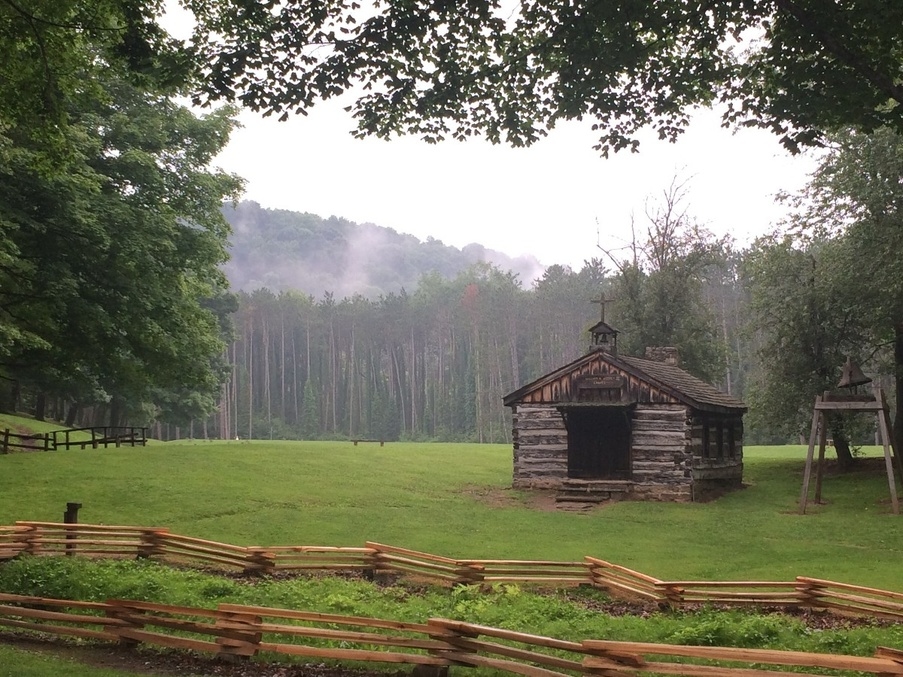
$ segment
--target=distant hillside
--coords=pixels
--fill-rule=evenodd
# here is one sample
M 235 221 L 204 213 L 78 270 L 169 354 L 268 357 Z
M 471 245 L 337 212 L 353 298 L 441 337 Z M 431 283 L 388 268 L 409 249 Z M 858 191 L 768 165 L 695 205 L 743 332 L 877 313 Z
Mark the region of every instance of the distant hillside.
M 543 266 L 533 257 L 512 258 L 475 243 L 458 249 L 431 238 L 424 242 L 415 237 L 369 223 L 361 224 L 333 216 L 326 219 L 313 214 L 263 208 L 256 202 L 247 201 L 223 210 L 233 229 L 231 244 L 232 259 L 224 268 L 233 288 L 249 291 L 263 286 L 273 290 L 296 289 L 320 298 L 327 291 L 339 298 L 360 294 L 369 298 L 403 289 L 412 291 L 423 274 L 434 271 L 451 279 L 475 262 L 489 262 L 504 270 L 517 273 L 526 287 L 543 272 Z

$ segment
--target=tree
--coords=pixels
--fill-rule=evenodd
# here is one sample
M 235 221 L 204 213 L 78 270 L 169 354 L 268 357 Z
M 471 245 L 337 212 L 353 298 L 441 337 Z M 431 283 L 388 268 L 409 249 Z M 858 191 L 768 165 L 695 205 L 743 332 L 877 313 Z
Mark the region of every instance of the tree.
M 103 86 L 98 83 L 104 74 L 114 71 L 146 91 L 172 93 L 189 78 L 192 63 L 191 52 L 167 34 L 156 21 L 163 5 L 159 0 L 130 1 L 126 0 L 0 0 L 0 127 L 15 127 L 41 147 L 46 169 L 65 159 L 73 139 L 66 132 L 73 100 L 91 92 L 102 97 Z
M 839 381 L 841 367 L 848 355 L 862 363 L 869 346 L 869 335 L 857 287 L 851 283 L 844 261 L 848 255 L 841 241 L 828 238 L 811 241 L 786 235 L 758 239 L 747 255 L 745 269 L 752 295 L 750 329 L 758 334 L 759 369 L 750 396 L 752 429 L 761 439 L 785 442 L 808 432 L 815 396 L 826 390 L 833 390 Z M 852 463 L 848 419 L 833 415 L 828 422 L 841 468 L 848 469 Z
M 225 279 L 218 266 L 225 260 L 228 229 L 220 210 L 224 199 L 236 198 L 241 182 L 235 177 L 207 167 L 226 142 L 234 121 L 228 108 L 200 119 L 167 97 L 146 92 L 111 69 L 81 91 L 72 89 L 66 102 L 67 124 L 60 129 L 67 152 L 49 166 L 44 160 L 47 148 L 28 125 L 13 125 L 0 132 L 0 227 L 3 256 L 0 266 L 0 370 L 5 377 L 75 401 L 108 402 L 112 425 L 130 408 L 137 412 L 156 397 L 174 414 L 182 401 L 185 416 L 203 415 L 213 405 L 223 374 L 222 352 L 228 302 Z
M 856 308 L 860 330 L 866 335 L 861 339 L 861 349 L 876 353 L 883 346 L 894 346 L 896 395 L 895 437 L 898 450 L 903 448 L 903 261 L 900 256 L 903 246 L 903 138 L 896 130 L 884 128 L 867 135 L 853 131 L 838 132 L 831 137 L 832 145 L 821 161 L 809 185 L 794 201 L 796 213 L 791 223 L 803 239 L 828 239 L 841 252 L 832 263 L 833 273 L 849 291 L 846 303 L 834 308 L 835 312 L 846 312 L 848 307 Z
M 722 372 L 724 347 L 718 341 L 713 315 L 704 302 L 703 284 L 710 267 L 718 264 L 726 242 L 717 240 L 694 220 L 685 206 L 687 195 L 686 184 L 675 178 L 664 192 L 661 203 L 647 202 L 645 231 L 634 235 L 625 258 L 614 250 L 601 249 L 615 265 L 617 272 L 613 289 L 617 302 L 615 322 L 623 333 L 621 347 L 625 352 L 642 355 L 645 348 L 651 346 L 673 346 L 680 349 L 682 367 L 704 379 L 714 381 Z
M 847 125 L 870 131 L 884 125 L 903 131 L 903 86 L 900 81 L 903 5 L 885 0 L 729 0 L 701 3 L 678 0 L 620 0 L 615 2 L 526 0 L 513 7 L 498 0 L 466 0 L 456 3 L 416 0 L 361 5 L 354 1 L 255 3 L 233 1 L 184 0 L 199 20 L 192 45 L 203 66 L 198 100 L 225 99 L 283 118 L 351 90 L 358 98 L 351 107 L 361 135 L 389 136 L 399 132 L 414 133 L 429 141 L 485 134 L 490 141 L 522 145 L 535 142 L 559 121 L 591 118 L 599 132 L 601 152 L 637 147 L 636 132 L 650 126 L 661 139 L 674 140 L 685 128 L 695 107 L 725 104 L 725 123 L 765 127 L 776 132 L 790 149 L 815 142 L 823 131 Z

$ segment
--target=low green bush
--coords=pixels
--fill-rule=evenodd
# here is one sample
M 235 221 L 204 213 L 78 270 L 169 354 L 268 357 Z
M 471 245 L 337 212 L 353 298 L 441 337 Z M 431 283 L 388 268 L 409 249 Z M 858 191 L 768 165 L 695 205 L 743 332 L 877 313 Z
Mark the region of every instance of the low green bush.
M 0 589 L 10 593 L 92 601 L 123 598 L 213 609 L 219 603 L 247 604 L 424 623 L 430 617 L 445 617 L 569 640 L 598 639 L 791 650 L 871 655 L 877 646 L 903 646 L 903 624 L 874 623 L 858 620 L 843 620 L 816 615 L 817 627 L 806 624 L 805 617 L 741 610 L 704 609 L 693 612 L 670 612 L 648 607 L 632 607 L 620 615 L 606 613 L 606 598 L 596 590 L 563 591 L 555 593 L 531 591 L 510 583 L 489 588 L 413 586 L 403 582 L 385 586 L 361 580 L 336 577 L 267 578 L 234 580 L 203 571 L 176 569 L 148 560 L 97 561 L 73 558 L 23 557 L 0 565 Z

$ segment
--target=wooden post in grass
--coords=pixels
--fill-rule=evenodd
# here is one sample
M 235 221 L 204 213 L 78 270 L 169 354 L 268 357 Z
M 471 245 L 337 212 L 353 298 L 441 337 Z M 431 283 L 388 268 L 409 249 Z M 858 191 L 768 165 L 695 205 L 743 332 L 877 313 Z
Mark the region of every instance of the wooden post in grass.
M 9 454 L 9 443 L 10 429 L 6 428 L 2 436 L 2 446 L 0 446 L 0 453 L 5 454 Z
M 82 507 L 82 503 L 68 502 L 66 510 L 62 521 L 66 524 L 78 524 L 78 510 Z M 65 547 L 65 555 L 74 557 L 76 548 L 75 543 L 67 543 Z M 66 541 L 73 541 L 77 538 L 77 534 L 72 530 L 66 530 Z

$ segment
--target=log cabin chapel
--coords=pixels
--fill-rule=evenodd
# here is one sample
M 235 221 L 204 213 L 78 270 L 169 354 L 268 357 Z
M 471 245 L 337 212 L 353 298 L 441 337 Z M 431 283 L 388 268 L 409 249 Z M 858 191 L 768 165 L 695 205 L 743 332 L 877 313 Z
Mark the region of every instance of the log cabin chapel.
M 743 465 L 743 415 L 747 409 L 745 404 L 678 367 L 679 356 L 674 348 L 647 348 L 644 358 L 617 354 L 617 331 L 605 322 L 604 318 L 590 329 L 592 344 L 589 353 L 505 396 L 504 404 L 512 408 L 514 456 L 512 485 L 516 488 L 556 489 L 558 503 L 591 504 L 620 499 L 671 501 L 700 501 L 741 486 Z

